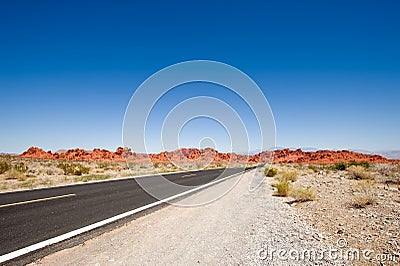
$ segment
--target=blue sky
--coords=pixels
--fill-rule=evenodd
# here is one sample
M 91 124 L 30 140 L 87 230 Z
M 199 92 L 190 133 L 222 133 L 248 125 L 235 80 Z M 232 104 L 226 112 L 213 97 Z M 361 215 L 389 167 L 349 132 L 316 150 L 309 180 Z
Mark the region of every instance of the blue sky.
M 113 150 L 122 144 L 122 125 L 125 109 L 136 88 L 151 74 L 169 65 L 188 60 L 203 59 L 220 61 L 241 69 L 257 82 L 267 97 L 275 118 L 277 134 L 277 146 L 337 149 L 391 150 L 400 148 L 400 49 L 400 3 L 396 1 L 246 1 L 241 3 L 205 1 L 191 3 L 171 1 L 134 3 L 130 1 L 56 1 L 0 1 L 0 109 L 2 116 L 0 135 L 0 152 L 21 152 L 31 145 L 53 150 L 78 147 L 89 149 L 99 147 Z

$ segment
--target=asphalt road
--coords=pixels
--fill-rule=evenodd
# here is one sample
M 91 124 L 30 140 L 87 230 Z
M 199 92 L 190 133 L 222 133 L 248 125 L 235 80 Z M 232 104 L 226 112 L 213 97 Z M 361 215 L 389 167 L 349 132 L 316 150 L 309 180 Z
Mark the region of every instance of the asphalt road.
M 159 201 L 145 192 L 137 183 L 134 178 L 110 181 L 35 190 L 6 193 L 0 194 L 0 255 L 2 255 L 71 231 L 154 202 Z M 204 170 L 192 172 L 169 174 L 164 176 L 168 180 L 180 185 L 187 186 L 186 191 L 195 187 L 236 173 L 242 172 L 244 168 L 233 168 L 231 169 L 222 169 Z M 165 190 L 165 199 L 177 192 Z M 155 176 L 141 177 L 151 181 L 152 179 L 156 180 L 156 175 Z

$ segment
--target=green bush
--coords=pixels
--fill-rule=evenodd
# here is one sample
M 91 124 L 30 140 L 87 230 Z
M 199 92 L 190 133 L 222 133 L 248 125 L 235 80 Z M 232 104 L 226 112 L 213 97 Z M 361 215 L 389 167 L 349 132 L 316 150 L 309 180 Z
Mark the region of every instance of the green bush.
M 14 169 L 19 172 L 21 173 L 25 173 L 28 169 L 28 167 L 21 162 L 18 163 L 17 162 L 14 166 L 13 164 L 13 169 Z
M 77 175 L 88 174 L 90 169 L 89 167 L 86 167 L 80 164 L 66 163 L 60 163 L 56 166 L 59 168 L 63 170 L 65 175 Z
M 318 172 L 320 170 L 318 166 L 317 168 L 317 166 L 313 164 L 309 164 L 308 167 L 308 169 L 310 169 L 315 172 Z
M 153 165 L 155 168 L 161 168 L 163 165 L 163 163 L 159 162 L 154 162 Z
M 267 177 L 274 177 L 277 173 L 278 172 L 277 169 L 273 168 L 266 168 L 264 171 L 264 172 Z
M 10 165 L 5 161 L 0 161 L 0 174 L 2 174 L 9 170 L 10 169 Z
M 346 170 L 347 166 L 347 164 L 343 162 L 337 162 L 339 163 L 335 163 L 333 166 L 333 169 L 336 170 L 342 171 Z
M 361 166 L 367 169 L 371 168 L 370 167 L 370 163 L 365 161 L 357 162 L 353 160 L 349 162 L 348 166 Z

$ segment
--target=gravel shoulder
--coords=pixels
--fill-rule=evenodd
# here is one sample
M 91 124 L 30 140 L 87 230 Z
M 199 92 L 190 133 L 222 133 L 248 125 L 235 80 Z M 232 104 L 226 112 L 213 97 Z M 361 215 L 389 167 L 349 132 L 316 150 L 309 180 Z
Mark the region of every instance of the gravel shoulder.
M 306 250 L 322 250 L 326 247 L 318 231 L 314 230 L 301 220 L 292 207 L 285 203 L 288 199 L 272 196 L 273 190 L 268 180 L 254 192 L 249 192 L 249 186 L 254 170 L 243 175 L 235 187 L 228 193 L 221 198 L 208 204 L 196 207 L 180 207 L 171 205 L 130 222 L 123 226 L 87 241 L 81 245 L 54 253 L 31 264 L 32 265 L 149 265 L 160 264 L 164 265 L 223 264 L 268 265 L 315 265 L 315 261 L 303 260 L 294 254 L 279 257 L 273 249 L 296 250 L 300 252 Z M 183 199 L 183 203 L 211 193 L 217 193 L 224 186 L 223 182 Z M 331 262 L 317 259 L 317 263 L 321 265 L 342 265 L 338 262 Z M 261 172 L 257 170 L 256 175 L 261 176 Z

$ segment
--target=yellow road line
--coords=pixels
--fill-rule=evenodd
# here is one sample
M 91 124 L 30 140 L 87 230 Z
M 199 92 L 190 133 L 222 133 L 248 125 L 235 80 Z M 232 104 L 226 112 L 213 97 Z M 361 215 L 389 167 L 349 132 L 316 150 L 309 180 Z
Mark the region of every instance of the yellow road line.
M 76 194 L 67 194 L 63 195 L 44 198 L 37 199 L 25 201 L 0 205 L 0 209 L 1 208 L 7 207 L 20 205 L 32 203 L 45 201 L 57 199 L 63 198 L 76 196 Z
M 189 174 L 181 176 L 181 178 L 189 177 L 194 176 L 196 176 L 196 174 Z

